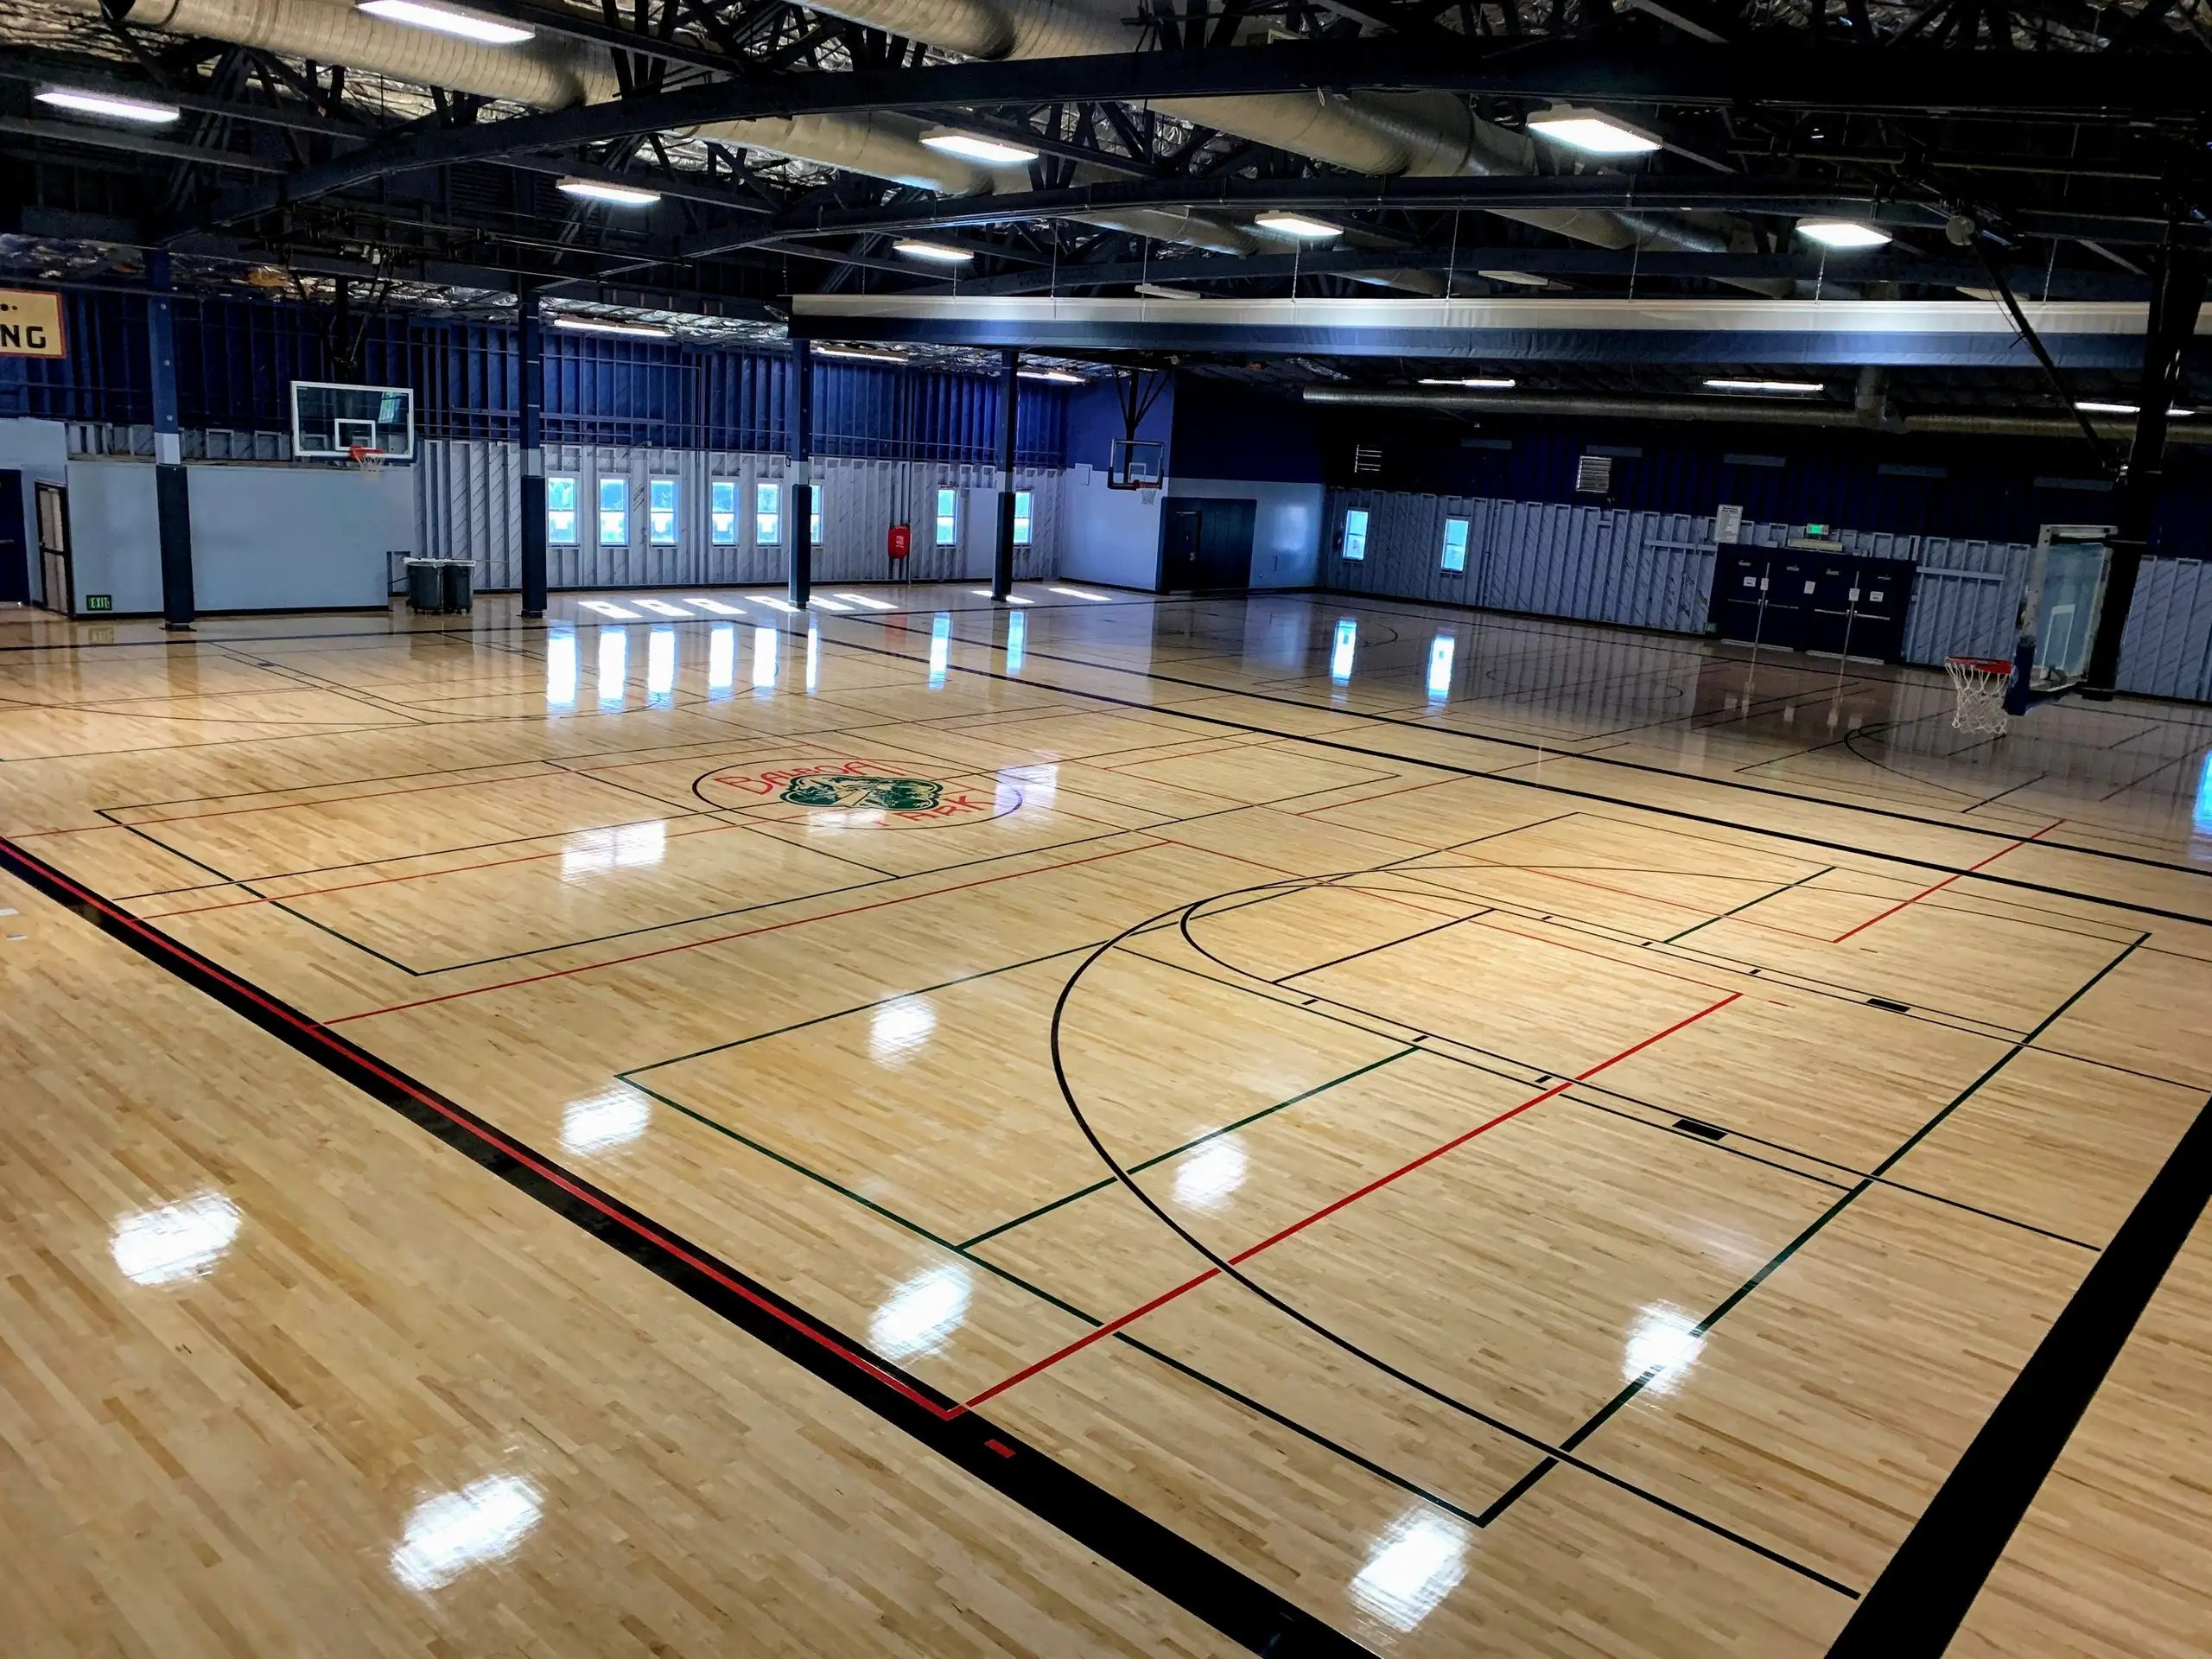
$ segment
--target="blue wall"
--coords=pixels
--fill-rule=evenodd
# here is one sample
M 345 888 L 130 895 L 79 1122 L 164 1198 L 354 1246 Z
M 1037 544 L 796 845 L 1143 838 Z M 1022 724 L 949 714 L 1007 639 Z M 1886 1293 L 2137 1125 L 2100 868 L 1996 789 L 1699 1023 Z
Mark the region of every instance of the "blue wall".
M 414 387 L 423 437 L 513 440 L 518 418 L 518 332 L 509 325 L 357 312 L 358 368 L 338 369 L 333 308 L 280 301 L 181 295 L 175 301 L 181 417 L 186 427 L 289 432 L 289 381 L 342 379 Z M 702 449 L 781 450 L 788 359 L 779 353 L 546 332 L 546 442 Z M 988 463 L 995 461 L 999 391 L 995 376 L 817 361 L 814 374 L 817 454 Z M 69 356 L 61 361 L 0 358 L 0 414 L 132 426 L 151 420 L 144 296 L 113 290 L 67 294 Z M 1020 465 L 1060 467 L 1066 458 L 1068 393 L 1054 385 L 1022 383 L 1016 435 Z
M 1174 391 L 1172 473 L 1178 477 L 1319 484 L 1324 476 L 1317 433 L 1303 406 L 1293 398 L 1217 378 L 1179 373 Z
M 2109 491 L 2062 487 L 2052 480 L 2093 485 L 2096 469 L 2082 441 L 1908 437 L 1840 430 L 1558 422 L 1491 415 L 1463 423 L 1373 410 L 1315 412 L 1328 479 L 1335 486 L 1535 502 L 1607 505 L 1634 512 L 1709 514 L 1721 502 L 1740 505 L 1747 519 L 1796 524 L 1819 522 L 1867 532 L 2033 543 L 2042 524 L 2107 522 L 2112 505 Z M 2152 550 L 2171 556 L 2202 556 L 2212 529 L 2212 459 L 2195 447 L 2173 446 L 2152 537 Z M 1578 458 L 1590 449 L 1639 450 L 1614 459 L 1612 493 L 1603 501 L 1573 490 Z M 1355 476 L 1351 469 L 1355 443 L 1382 451 L 1382 473 Z
M 1103 471 L 1109 465 L 1111 442 L 1127 435 L 1116 380 L 1108 375 L 1074 392 L 1067 402 L 1065 464 L 1091 466 Z M 1136 436 L 1171 445 L 1165 462 L 1171 472 L 1176 463 L 1172 444 L 1180 376 L 1171 379 L 1141 421 Z

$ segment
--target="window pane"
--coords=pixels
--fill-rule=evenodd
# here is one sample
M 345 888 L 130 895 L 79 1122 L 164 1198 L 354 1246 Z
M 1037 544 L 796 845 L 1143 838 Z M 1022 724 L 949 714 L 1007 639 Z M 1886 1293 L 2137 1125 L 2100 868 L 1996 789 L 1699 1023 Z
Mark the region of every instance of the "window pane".
M 780 541 L 780 485 L 773 483 L 756 484 L 755 518 L 755 541 L 757 545 L 778 545 Z
M 1349 562 L 1363 560 L 1365 542 L 1368 531 L 1369 514 L 1367 510 L 1347 510 L 1345 516 L 1343 539 L 1342 557 Z
M 710 537 L 713 544 L 728 546 L 737 543 L 737 486 L 734 480 L 717 480 L 710 481 Z
M 677 538 L 677 481 L 672 479 L 653 479 L 649 481 L 649 540 L 654 545 L 673 545 Z
M 577 537 L 577 480 L 573 477 L 549 477 L 546 480 L 546 522 L 549 544 L 575 546 Z
M 626 545 L 628 541 L 626 505 L 627 499 L 626 480 L 617 478 L 602 478 L 599 482 L 599 541 L 601 545 Z
M 1469 531 L 1469 520 L 1452 518 L 1446 520 L 1442 551 L 1442 569 L 1448 572 L 1465 572 Z
M 810 512 L 810 543 L 820 547 L 823 541 L 824 488 L 820 483 L 811 486 Z
M 939 546 L 951 546 L 957 543 L 957 491 L 953 488 L 941 488 L 937 493 L 935 519 L 935 543 Z
M 1014 498 L 1014 539 L 1015 546 L 1027 546 L 1031 544 L 1033 526 L 1033 493 L 1029 492 L 1016 492 Z

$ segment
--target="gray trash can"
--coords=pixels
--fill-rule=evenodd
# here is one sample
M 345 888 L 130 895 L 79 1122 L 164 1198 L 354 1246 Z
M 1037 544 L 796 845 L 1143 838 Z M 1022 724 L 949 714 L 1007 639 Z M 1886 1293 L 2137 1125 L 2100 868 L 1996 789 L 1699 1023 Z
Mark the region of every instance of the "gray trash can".
M 429 559 L 410 558 L 405 561 L 405 575 L 409 607 L 413 612 L 435 613 L 442 608 L 443 600 L 442 569 L 447 562 Z
M 473 563 L 467 561 L 449 561 L 444 563 L 440 575 L 441 608 L 447 613 L 468 613 L 473 607 Z

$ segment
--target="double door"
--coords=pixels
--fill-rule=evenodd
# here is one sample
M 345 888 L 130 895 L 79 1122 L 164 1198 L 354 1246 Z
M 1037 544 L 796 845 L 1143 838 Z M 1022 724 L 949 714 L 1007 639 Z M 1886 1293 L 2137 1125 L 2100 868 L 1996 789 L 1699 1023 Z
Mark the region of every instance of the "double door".
M 1164 504 L 1160 588 L 1163 592 L 1243 589 L 1249 586 L 1257 502 L 1252 499 L 1171 498 Z
M 1716 564 L 1710 617 L 1721 638 L 1778 648 L 1882 660 L 1901 659 L 1914 570 L 1910 562 L 1800 549 L 1723 549 Z

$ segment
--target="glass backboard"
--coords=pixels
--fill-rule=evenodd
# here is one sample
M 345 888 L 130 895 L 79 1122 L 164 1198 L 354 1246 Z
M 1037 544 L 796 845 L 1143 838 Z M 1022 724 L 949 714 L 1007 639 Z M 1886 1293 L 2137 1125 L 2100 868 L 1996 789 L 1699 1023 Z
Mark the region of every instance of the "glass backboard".
M 1110 439 L 1108 487 L 1125 490 L 1158 487 L 1161 482 L 1165 445 L 1161 441 L 1126 438 Z
M 291 383 L 294 459 L 347 461 L 356 448 L 397 462 L 414 459 L 414 396 L 410 388 L 296 381 Z
M 2082 683 L 2096 631 L 2110 570 L 2109 526 L 2047 525 L 2041 529 L 2023 589 L 2015 654 L 2015 691 L 2031 701 L 2060 696 Z

